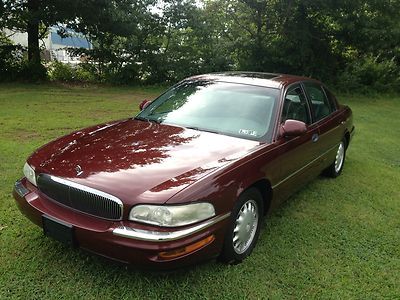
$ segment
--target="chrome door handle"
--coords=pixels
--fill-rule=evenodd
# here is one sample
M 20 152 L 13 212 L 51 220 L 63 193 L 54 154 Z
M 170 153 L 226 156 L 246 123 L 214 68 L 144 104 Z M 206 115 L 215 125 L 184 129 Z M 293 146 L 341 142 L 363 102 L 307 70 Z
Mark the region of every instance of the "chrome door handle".
M 313 142 L 317 142 L 319 139 L 319 135 L 316 133 L 312 135 L 312 140 Z

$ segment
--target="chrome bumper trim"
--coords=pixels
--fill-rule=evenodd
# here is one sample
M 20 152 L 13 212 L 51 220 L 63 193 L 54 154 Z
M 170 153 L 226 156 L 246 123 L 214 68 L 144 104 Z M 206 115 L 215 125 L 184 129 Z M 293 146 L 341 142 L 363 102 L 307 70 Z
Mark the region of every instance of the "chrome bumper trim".
M 20 180 L 19 180 L 15 182 L 15 184 L 14 188 L 18 195 L 22 197 L 24 197 L 28 194 L 29 194 L 30 191 L 24 186 Z
M 202 223 L 189 228 L 184 229 L 180 230 L 167 232 L 153 231 L 144 230 L 128 227 L 122 226 L 117 228 L 113 230 L 113 234 L 119 236 L 137 240 L 147 241 L 154 242 L 165 242 L 177 240 L 191 235 L 201 231 L 229 217 L 231 213 L 225 213 L 227 214 L 217 216 Z

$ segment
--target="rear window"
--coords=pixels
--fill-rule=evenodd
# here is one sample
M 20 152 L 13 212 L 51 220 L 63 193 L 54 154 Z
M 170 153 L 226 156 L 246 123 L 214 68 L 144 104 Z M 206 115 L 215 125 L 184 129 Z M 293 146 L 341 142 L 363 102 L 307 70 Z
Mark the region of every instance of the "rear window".
M 332 106 L 325 93 L 321 86 L 315 83 L 309 82 L 305 82 L 304 85 L 305 89 L 310 100 L 313 112 L 314 117 L 314 121 L 316 122 L 322 119 L 331 114 L 331 113 L 334 109 Z

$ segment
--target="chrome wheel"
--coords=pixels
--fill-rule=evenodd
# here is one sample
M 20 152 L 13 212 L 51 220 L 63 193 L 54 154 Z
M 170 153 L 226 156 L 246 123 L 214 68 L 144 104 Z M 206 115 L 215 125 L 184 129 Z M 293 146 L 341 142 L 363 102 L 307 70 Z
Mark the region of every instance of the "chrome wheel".
M 336 156 L 335 161 L 334 168 L 335 166 L 335 172 L 338 173 L 339 173 L 342 167 L 344 161 L 344 157 L 345 149 L 344 144 L 342 141 L 339 145 Z
M 253 241 L 257 230 L 258 224 L 258 208 L 256 200 L 248 200 L 243 204 L 238 213 L 236 218 L 235 225 L 233 233 L 233 246 L 234 250 L 237 254 L 241 254 L 245 252 L 249 248 Z

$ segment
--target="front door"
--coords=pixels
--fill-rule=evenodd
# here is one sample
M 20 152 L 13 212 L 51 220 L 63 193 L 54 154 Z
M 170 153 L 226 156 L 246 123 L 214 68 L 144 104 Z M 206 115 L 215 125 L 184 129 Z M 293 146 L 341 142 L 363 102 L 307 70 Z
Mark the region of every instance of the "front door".
M 313 170 L 314 163 L 319 153 L 319 135 L 318 126 L 312 123 L 309 105 L 306 98 L 303 88 L 300 84 L 296 84 L 289 87 L 286 92 L 282 109 L 281 110 L 281 124 L 290 119 L 302 121 L 307 124 L 307 132 L 303 135 L 291 138 L 287 138 L 283 136 L 279 136 L 276 140 L 278 151 L 283 154 L 273 161 L 269 167 L 274 170 L 274 174 L 270 174 L 270 178 L 274 194 L 280 197 L 273 202 L 275 206 L 290 195 L 305 183 L 316 176 Z

